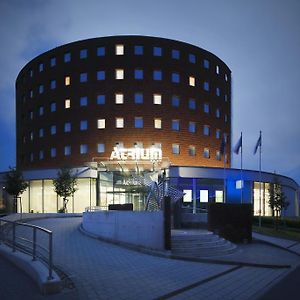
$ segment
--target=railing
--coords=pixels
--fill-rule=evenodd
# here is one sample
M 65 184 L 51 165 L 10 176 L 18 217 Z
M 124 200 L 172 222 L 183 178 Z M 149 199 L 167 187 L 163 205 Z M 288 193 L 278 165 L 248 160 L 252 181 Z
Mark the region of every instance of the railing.
M 12 248 L 13 253 L 17 250 L 30 255 L 33 261 L 38 259 L 44 263 L 45 263 L 48 268 L 48 280 L 53 279 L 53 246 L 52 231 L 35 225 L 2 219 L 0 217 L 0 244 L 2 243 Z

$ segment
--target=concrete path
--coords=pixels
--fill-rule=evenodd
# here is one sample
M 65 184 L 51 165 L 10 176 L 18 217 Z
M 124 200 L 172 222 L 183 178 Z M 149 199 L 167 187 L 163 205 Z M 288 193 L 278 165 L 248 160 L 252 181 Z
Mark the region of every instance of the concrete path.
M 259 268 L 225 264 L 204 263 L 175 260 L 148 255 L 90 238 L 79 232 L 78 228 L 81 222 L 81 218 L 60 218 L 39 220 L 29 222 L 48 228 L 54 232 L 54 263 L 65 272 L 70 275 L 77 289 L 80 299 L 200 299 L 204 298 L 213 299 L 254 299 L 264 289 L 289 272 L 287 268 Z

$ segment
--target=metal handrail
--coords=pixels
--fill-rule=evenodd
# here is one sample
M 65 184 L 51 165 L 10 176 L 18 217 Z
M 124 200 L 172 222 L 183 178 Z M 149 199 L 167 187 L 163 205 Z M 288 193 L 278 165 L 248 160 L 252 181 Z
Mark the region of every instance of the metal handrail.
M 42 227 L 36 225 L 14 221 L 6 220 L 0 217 L 0 245 L 3 241 L 7 246 L 11 247 L 14 253 L 17 249 L 22 252 L 26 253 L 32 256 L 32 260 L 34 261 L 38 258 L 42 260 L 43 262 L 47 264 L 48 268 L 48 280 L 54 279 L 53 278 L 53 240 L 52 231 Z M 32 239 L 20 235 L 20 236 L 16 234 L 16 226 L 20 226 L 27 227 L 32 229 Z M 45 247 L 37 243 L 37 231 L 46 233 L 48 236 L 48 247 Z M 6 227 L 4 223 L 11 224 L 12 226 L 12 232 L 11 241 L 9 238 L 10 232 L 8 231 L 5 236 L 4 231 Z M 42 249 L 46 252 L 46 256 L 39 252 L 36 248 Z M 32 245 L 31 246 L 27 246 L 23 243 L 18 242 L 18 240 L 24 241 Z

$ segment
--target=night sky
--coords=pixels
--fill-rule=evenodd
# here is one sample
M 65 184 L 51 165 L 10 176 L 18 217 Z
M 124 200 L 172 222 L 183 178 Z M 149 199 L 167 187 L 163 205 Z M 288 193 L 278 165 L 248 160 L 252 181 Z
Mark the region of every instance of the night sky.
M 226 63 L 232 71 L 232 148 L 243 131 L 243 164 L 245 169 L 258 169 L 258 155 L 253 156 L 253 150 L 259 135 L 259 130 L 263 131 L 262 170 L 290 176 L 300 182 L 300 99 L 299 95 L 300 81 L 300 0 L 253 0 L 249 1 L 237 0 L 153 0 L 149 1 L 123 0 L 86 0 L 82 1 L 76 0 L 0 0 L 0 141 L 0 171 L 7 170 L 9 166 L 15 166 L 15 80 L 18 73 L 25 64 L 36 56 L 59 45 L 77 40 L 112 35 L 133 34 L 157 36 L 188 42 L 214 53 Z M 233 153 L 233 167 L 239 168 L 239 157 Z

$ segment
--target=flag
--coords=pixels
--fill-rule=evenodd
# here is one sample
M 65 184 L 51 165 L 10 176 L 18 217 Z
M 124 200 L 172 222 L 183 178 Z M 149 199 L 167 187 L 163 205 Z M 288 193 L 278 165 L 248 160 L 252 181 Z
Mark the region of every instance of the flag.
M 223 155 L 224 155 L 225 150 L 225 146 L 226 142 L 225 143 L 225 138 L 223 137 L 221 142 L 220 149 L 220 154 Z
M 240 149 L 242 146 L 242 133 L 238 141 L 233 150 L 234 153 L 239 154 Z
M 262 143 L 262 138 L 261 133 L 260 131 L 260 135 L 257 141 L 254 151 L 254 155 L 255 155 L 258 149 L 258 147 L 261 147 Z

